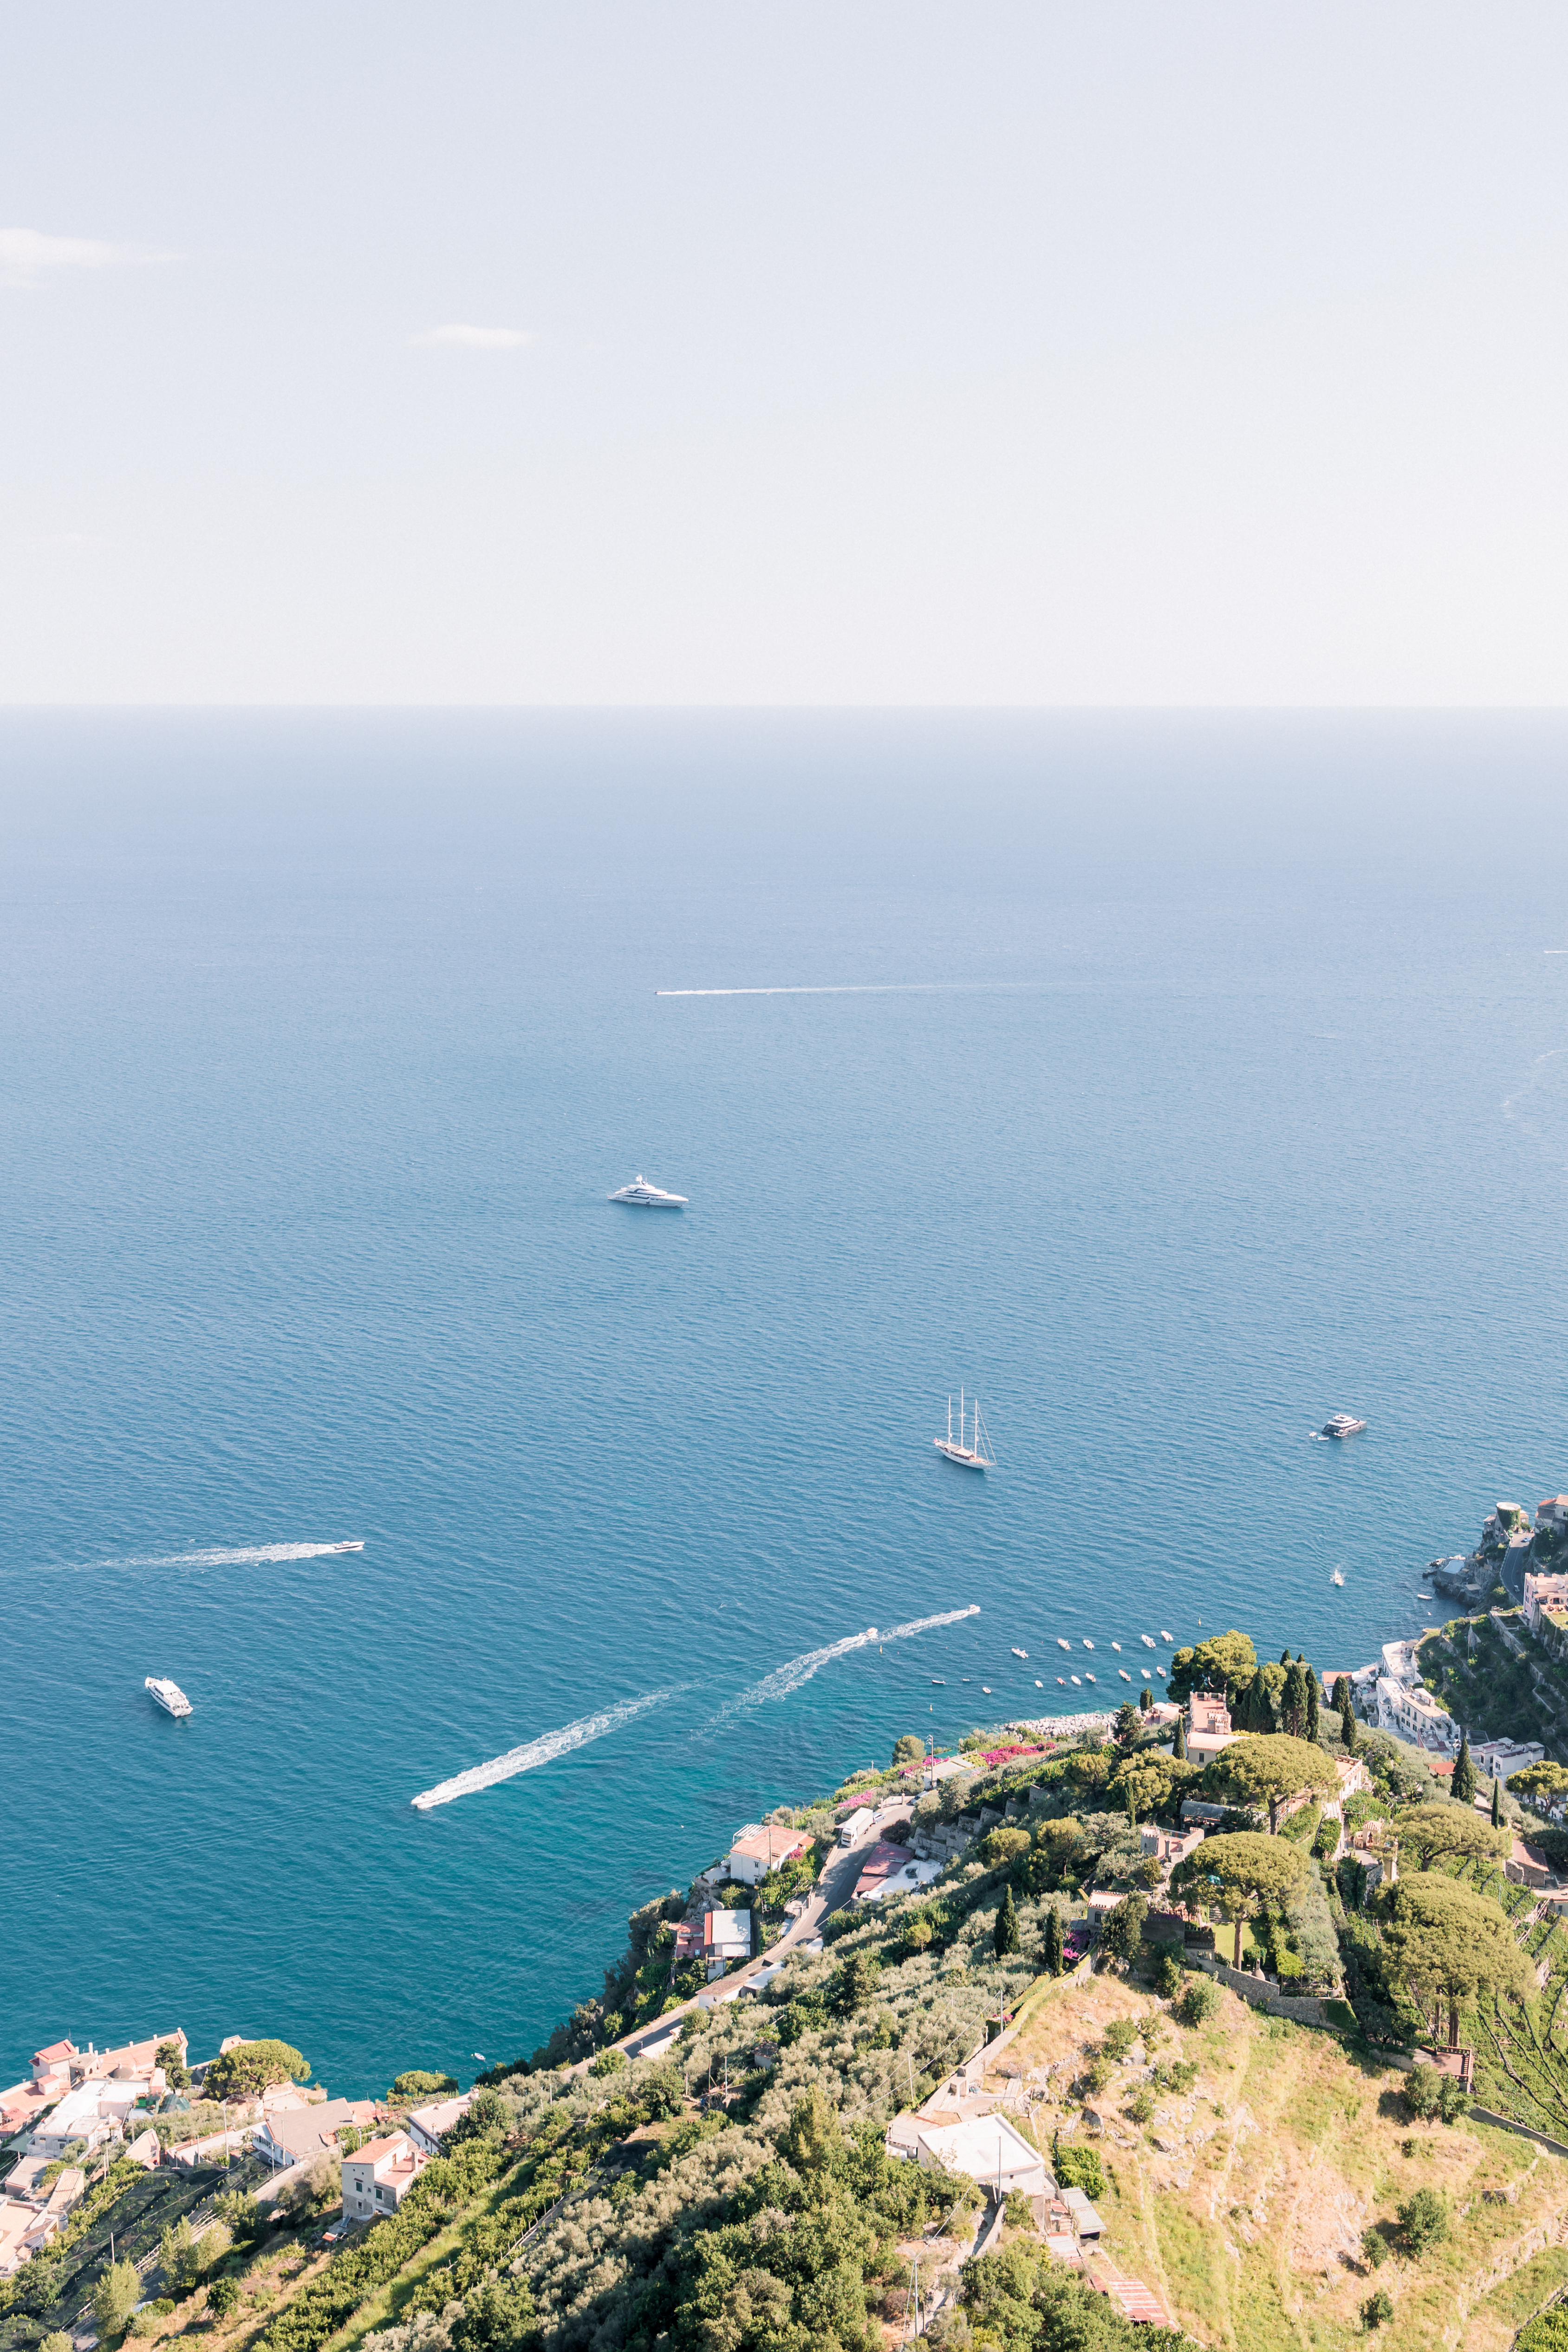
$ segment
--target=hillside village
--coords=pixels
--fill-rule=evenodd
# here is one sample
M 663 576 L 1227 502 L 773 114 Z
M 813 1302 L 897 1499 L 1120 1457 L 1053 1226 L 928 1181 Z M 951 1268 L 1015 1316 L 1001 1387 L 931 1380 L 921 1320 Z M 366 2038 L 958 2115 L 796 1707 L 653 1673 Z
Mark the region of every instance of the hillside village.
M 1510 1743 L 1434 1736 L 1420 1707 L 1396 1735 L 1381 1719 L 1408 1679 L 1266 1660 L 1235 1630 L 1175 1654 L 1168 1686 L 1070 1732 L 1020 1723 L 935 1758 L 913 1737 L 824 1799 L 746 1825 L 694 1884 L 634 1913 L 625 1956 L 542 2049 L 490 2070 L 465 2095 L 449 2077 L 413 2071 L 374 2100 L 331 2099 L 287 2044 L 232 2040 L 196 2065 L 180 2032 L 109 2051 L 49 2042 L 0 2103 L 0 2352 L 77 2352 L 195 2333 L 236 2352 L 496 2352 L 891 2346 L 1050 2347 L 1472 2344 L 1546 2352 L 1568 2258 L 1568 2050 L 1558 2038 L 1568 1971 L 1568 1832 L 1551 1819 L 1552 1759 Z

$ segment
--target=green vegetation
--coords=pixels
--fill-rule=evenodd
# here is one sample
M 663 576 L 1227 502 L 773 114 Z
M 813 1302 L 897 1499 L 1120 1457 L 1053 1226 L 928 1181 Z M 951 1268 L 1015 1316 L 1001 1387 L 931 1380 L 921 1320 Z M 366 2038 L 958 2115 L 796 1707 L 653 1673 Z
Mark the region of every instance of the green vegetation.
M 222 2054 L 207 2068 L 202 2089 L 207 2100 L 238 2099 L 256 2095 L 268 2086 L 287 2081 L 304 2082 L 311 2069 L 300 2052 L 278 2040 L 264 2040 L 239 2043 Z
M 390 2087 L 389 2099 L 397 2104 L 412 2104 L 456 2094 L 460 2087 L 457 2079 L 449 2074 L 434 2071 L 413 2069 L 399 2074 Z

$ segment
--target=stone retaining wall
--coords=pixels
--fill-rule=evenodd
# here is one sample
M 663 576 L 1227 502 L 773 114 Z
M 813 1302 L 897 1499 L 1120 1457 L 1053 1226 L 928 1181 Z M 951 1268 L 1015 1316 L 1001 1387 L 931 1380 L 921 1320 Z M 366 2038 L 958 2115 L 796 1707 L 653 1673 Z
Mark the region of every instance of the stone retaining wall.
M 1237 1970 L 1208 1954 L 1196 1950 L 1190 1955 L 1192 1964 L 1225 1983 L 1252 2006 L 1286 2019 L 1319 2026 L 1328 2024 L 1322 2000 L 1315 1996 L 1286 1996 L 1266 1981 Z

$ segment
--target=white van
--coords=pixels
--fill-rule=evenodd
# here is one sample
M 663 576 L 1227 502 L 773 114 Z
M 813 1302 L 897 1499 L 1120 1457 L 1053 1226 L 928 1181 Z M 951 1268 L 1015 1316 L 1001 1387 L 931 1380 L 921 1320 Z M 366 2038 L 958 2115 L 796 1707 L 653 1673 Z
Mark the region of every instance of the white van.
M 869 1808 L 860 1807 L 847 1816 L 840 1829 L 838 1842 L 841 1847 L 851 1847 L 857 1843 L 861 1834 L 872 1825 L 874 1815 Z

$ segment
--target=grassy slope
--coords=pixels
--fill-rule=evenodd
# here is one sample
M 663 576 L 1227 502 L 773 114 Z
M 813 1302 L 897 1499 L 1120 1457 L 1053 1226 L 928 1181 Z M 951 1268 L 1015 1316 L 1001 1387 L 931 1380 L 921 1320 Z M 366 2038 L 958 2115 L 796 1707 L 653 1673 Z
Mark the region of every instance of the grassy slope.
M 1154 2120 L 1142 2131 L 1119 2113 L 1147 2068 L 1141 2044 L 1099 2104 L 1110 2122 L 1101 2149 L 1114 2182 L 1103 2206 L 1110 2259 L 1162 2293 L 1179 2319 L 1205 2342 L 1251 2352 L 1301 2347 L 1325 2352 L 1363 2340 L 1359 2309 L 1373 2284 L 1359 2262 L 1360 2233 L 1422 2185 L 1441 2188 L 1458 2214 L 1452 2239 L 1416 2264 L 1391 2259 L 1376 2275 L 1396 2304 L 1396 2320 L 1380 2339 L 1394 2352 L 1457 2343 L 1497 2352 L 1568 2270 L 1568 2257 L 1552 2252 L 1531 2263 L 1531 2232 L 1568 2226 L 1568 2164 L 1487 2126 L 1410 2126 L 1401 2114 L 1400 2074 L 1358 2060 L 1335 2037 L 1258 2017 L 1227 1993 L 1215 2024 L 1191 2035 L 1172 2025 L 1163 2005 L 1121 1981 L 1099 1977 L 1041 2006 L 1013 2053 L 1031 2074 L 1054 2071 L 1034 2115 L 1042 2142 L 1076 2110 L 1063 2095 L 1087 2048 L 1118 2015 L 1162 2021 L 1161 2057 L 1199 2057 L 1202 2073 L 1189 2098 L 1163 2097 Z

